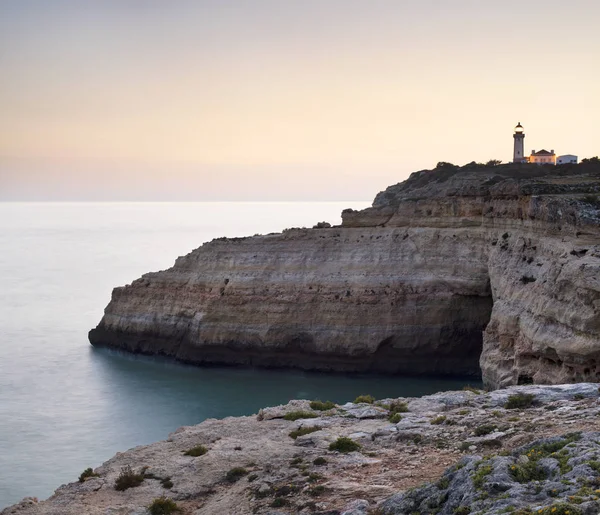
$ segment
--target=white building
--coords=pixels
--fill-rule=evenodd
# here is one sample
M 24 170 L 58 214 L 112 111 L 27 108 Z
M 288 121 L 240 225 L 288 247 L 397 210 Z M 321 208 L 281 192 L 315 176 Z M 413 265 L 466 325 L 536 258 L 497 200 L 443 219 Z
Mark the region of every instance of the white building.
M 556 164 L 577 164 L 578 162 L 578 157 L 575 155 L 565 154 L 567 155 L 562 155 L 557 158 L 557 160 Z
M 524 149 L 524 139 L 525 135 L 523 126 L 519 122 L 515 128 L 513 137 L 514 139 L 513 162 L 518 163 L 532 163 L 540 165 L 549 164 L 553 165 L 562 164 L 577 164 L 578 160 L 577 156 L 569 154 L 562 155 L 557 157 L 553 149 L 549 151 L 543 149 L 537 152 L 534 149 L 529 156 L 525 156 Z
M 555 165 L 557 160 L 556 155 L 553 150 L 549 151 L 543 149 L 537 152 L 534 149 L 529 157 L 529 163 L 540 164 L 550 164 Z

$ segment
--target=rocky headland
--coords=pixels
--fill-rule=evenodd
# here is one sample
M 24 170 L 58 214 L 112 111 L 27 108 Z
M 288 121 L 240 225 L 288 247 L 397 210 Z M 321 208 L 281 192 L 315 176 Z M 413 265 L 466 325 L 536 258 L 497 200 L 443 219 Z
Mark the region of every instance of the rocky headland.
M 378 194 L 372 207 L 361 211 L 345 210 L 341 227 L 321 223 L 311 229 L 288 229 L 279 234 L 213 240 L 181 258 L 168 270 L 148 274 L 126 286 L 115 288 L 102 320 L 90 333 L 91 344 L 141 353 L 168 356 L 185 362 L 391 373 L 482 374 L 485 385 L 491 388 L 530 383 L 562 383 L 600 380 L 600 162 L 594 158 L 577 165 L 543 166 L 514 164 L 493 166 L 473 164 L 459 167 L 441 162 L 435 169 L 413 173 L 409 179 Z
M 286 405 L 264 409 L 252 416 L 205 421 L 199 425 L 177 429 L 167 440 L 121 452 L 98 468 L 85 470 L 79 481 L 61 486 L 46 502 L 31 498 L 0 511 L 0 515 L 229 515 L 269 514 L 374 515 L 493 514 L 596 515 L 600 509 L 600 401 L 597 383 L 548 386 L 516 386 L 487 393 L 472 389 L 420 397 L 375 400 L 366 396 L 342 405 L 324 402 L 292 401 Z

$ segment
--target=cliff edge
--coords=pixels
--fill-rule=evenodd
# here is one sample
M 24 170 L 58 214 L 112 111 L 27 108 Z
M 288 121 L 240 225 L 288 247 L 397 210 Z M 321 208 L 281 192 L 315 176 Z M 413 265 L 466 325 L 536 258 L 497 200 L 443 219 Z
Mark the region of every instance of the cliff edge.
M 577 165 L 543 166 L 516 164 L 492 166 L 473 164 L 459 167 L 441 162 L 435 169 L 413 173 L 409 179 L 378 194 L 371 208 L 360 211 L 344 210 L 342 226 L 284 230 L 281 234 L 214 240 L 178 259 L 169 270 L 146 274 L 128 286 L 115 288 L 100 324 L 89 333 L 90 343 L 139 353 L 162 355 L 188 362 L 349 371 L 482 375 L 486 386 L 494 388 L 523 383 L 558 383 L 600 380 L 600 162 L 595 158 Z
M 85 470 L 79 481 L 62 486 L 45 502 L 30 497 L 1 511 L 0 515 L 292 515 L 319 515 L 498 514 L 593 515 L 600 509 L 600 434 L 598 430 L 599 401 L 597 383 L 555 386 L 519 386 L 487 393 L 476 390 L 438 393 L 420 398 L 382 399 L 371 404 L 350 402 L 342 405 L 296 400 L 282 406 L 261 409 L 258 415 L 220 420 L 209 419 L 198 425 L 180 428 L 163 441 L 121 452 L 97 468 Z

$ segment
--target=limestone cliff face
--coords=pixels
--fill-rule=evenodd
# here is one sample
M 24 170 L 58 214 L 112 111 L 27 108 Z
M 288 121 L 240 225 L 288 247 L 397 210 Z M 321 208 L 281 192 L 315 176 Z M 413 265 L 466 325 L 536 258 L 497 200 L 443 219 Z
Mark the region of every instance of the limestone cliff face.
M 536 166 L 479 168 L 445 168 L 415 173 L 408 180 L 377 195 L 373 207 L 362 211 L 344 210 L 342 227 L 289 230 L 274 235 L 215 240 L 178 259 L 170 270 L 148 274 L 126 286 L 115 289 L 102 321 L 90 334 L 92 344 L 173 357 L 186 362 L 296 367 L 324 370 L 352 370 L 412 373 L 479 374 L 480 367 L 486 384 L 496 387 L 523 382 L 553 383 L 600 380 L 600 243 L 599 204 L 595 192 L 600 191 L 599 173 L 591 164 L 551 169 L 555 176 Z

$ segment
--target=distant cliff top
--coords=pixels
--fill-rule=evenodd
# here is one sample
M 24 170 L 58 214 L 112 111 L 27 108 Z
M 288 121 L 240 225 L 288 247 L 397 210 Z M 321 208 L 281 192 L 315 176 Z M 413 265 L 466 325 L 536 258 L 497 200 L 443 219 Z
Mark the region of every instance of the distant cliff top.
M 401 201 L 442 196 L 494 196 L 587 193 L 600 193 L 600 159 L 595 157 L 590 159 L 584 159 L 580 164 L 544 165 L 514 163 L 502 164 L 492 161 L 486 164 L 473 162 L 463 166 L 459 166 L 443 162 L 438 163 L 434 169 L 415 172 L 405 181 L 392 186 L 377 194 L 372 207 L 385 207 L 398 205 Z

